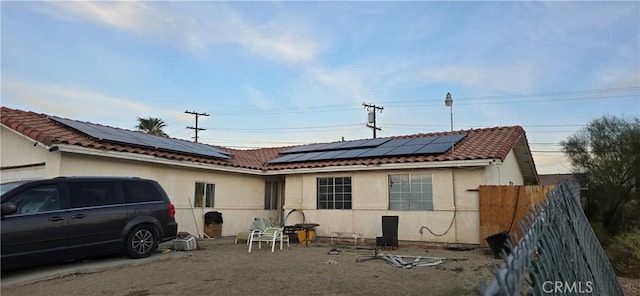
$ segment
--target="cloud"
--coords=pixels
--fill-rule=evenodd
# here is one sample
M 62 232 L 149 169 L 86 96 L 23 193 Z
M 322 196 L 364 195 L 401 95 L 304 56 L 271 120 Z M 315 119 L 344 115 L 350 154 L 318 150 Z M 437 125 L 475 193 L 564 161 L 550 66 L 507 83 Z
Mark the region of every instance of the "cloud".
M 547 174 L 570 173 L 571 171 L 571 162 L 564 154 L 560 153 L 534 153 L 533 154 L 536 167 L 539 174 Z
M 115 2 L 74 1 L 70 2 L 58 1 L 53 1 L 48 3 L 55 9 L 38 8 L 42 12 L 63 19 L 69 19 L 69 15 L 59 13 L 65 11 L 71 13 L 71 15 L 98 23 L 102 23 L 123 30 L 141 32 L 150 28 L 152 24 L 150 21 L 154 19 L 156 14 L 154 10 L 142 2 Z
M 461 86 L 479 90 L 489 90 L 493 92 L 502 92 L 521 93 L 534 91 L 541 77 L 537 66 L 527 62 L 506 61 L 502 63 L 488 64 L 481 63 L 438 65 L 427 68 L 422 72 L 421 76 L 425 77 L 426 81 L 438 82 Z
M 247 100 L 251 103 L 256 107 L 263 110 L 267 109 L 272 107 L 272 102 L 269 98 L 265 96 L 265 94 L 258 89 L 254 87 L 250 86 L 245 86 L 245 90 L 247 94 Z
M 330 67 L 322 65 L 314 65 L 306 67 L 299 76 L 291 84 L 289 92 L 293 102 L 299 105 L 305 105 L 309 103 L 316 105 L 320 100 L 324 104 L 332 104 L 339 103 L 343 104 L 369 102 L 398 99 L 397 89 L 409 84 L 424 83 L 417 80 L 416 74 L 419 69 L 420 62 L 411 57 L 398 57 L 391 59 L 374 58 L 357 60 L 339 67 Z
M 2 78 L 2 105 L 12 108 L 17 108 L 37 112 L 44 112 L 50 115 L 64 117 L 132 129 L 133 123 L 137 117 L 155 116 L 160 118 L 171 116 L 174 112 L 149 105 L 84 89 L 54 85 L 48 85 L 19 81 L 13 81 Z
M 237 10 L 221 2 L 190 2 L 191 5 L 179 4 L 167 2 L 94 2 L 88 1 L 74 2 L 51 2 L 58 11 L 46 13 L 67 20 L 69 15 L 151 39 L 155 42 L 164 43 L 198 54 L 207 53 L 209 49 L 217 45 L 232 44 L 241 46 L 257 55 L 279 63 L 297 63 L 313 61 L 319 53 L 321 48 L 319 42 L 310 37 L 309 33 L 300 22 L 293 22 L 289 19 L 282 20 L 274 17 L 270 22 L 261 22 L 251 23 Z

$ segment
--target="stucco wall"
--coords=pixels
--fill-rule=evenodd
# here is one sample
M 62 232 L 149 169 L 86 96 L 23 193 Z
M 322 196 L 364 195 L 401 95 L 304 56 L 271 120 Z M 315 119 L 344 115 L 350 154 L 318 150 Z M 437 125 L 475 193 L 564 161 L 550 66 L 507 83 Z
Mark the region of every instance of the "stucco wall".
M 157 180 L 165 190 L 176 208 L 176 219 L 179 224 L 179 231 L 184 231 L 193 234 L 203 233 L 204 213 L 211 211 L 217 211 L 222 213 L 224 222 L 222 228 L 223 236 L 233 235 L 248 228 L 254 217 L 266 217 L 274 219 L 278 216 L 264 210 L 264 177 L 201 169 L 187 168 L 103 157 L 87 156 L 64 153 L 60 175 L 106 175 L 133 176 Z M 215 184 L 214 208 L 200 208 L 192 209 L 195 187 L 195 182 L 201 182 Z
M 504 161 L 505 162 L 495 162 L 491 165 L 486 167 L 486 185 L 524 185 L 524 179 L 522 175 L 520 166 L 518 164 L 517 159 L 513 151 L 510 151 Z
M 477 191 L 470 191 L 478 188 L 485 181 L 484 168 L 463 168 L 453 170 L 455 181 L 456 210 L 454 225 L 447 231 L 454 215 L 452 169 L 439 169 L 362 171 L 328 174 L 303 174 L 286 176 L 285 209 L 300 209 L 304 211 L 307 223 L 317 223 L 321 225 L 316 229 L 319 236 L 330 236 L 332 232 L 355 232 L 362 233 L 368 238 L 374 238 L 381 235 L 381 217 L 385 215 L 399 215 L 399 240 L 460 243 L 479 243 L 479 207 Z M 388 175 L 393 174 L 432 174 L 434 211 L 388 211 Z M 321 177 L 344 177 L 352 177 L 352 190 L 353 210 L 316 210 L 316 178 Z M 287 221 L 288 225 L 300 222 L 299 215 L 296 221 Z M 431 235 L 424 226 L 440 236 Z
M 203 232 L 203 217 L 206 212 L 215 210 L 222 213 L 224 222 L 222 229 L 224 236 L 230 236 L 247 229 L 254 217 L 266 217 L 275 221 L 278 217 L 278 211 L 264 211 L 264 177 L 246 174 L 239 174 L 209 170 L 157 164 L 141 161 L 117 159 L 105 151 L 103 156 L 93 156 L 57 151 L 49 152 L 48 148 L 39 144 L 33 145 L 33 141 L 2 126 L 0 157 L 2 168 L 44 163 L 44 165 L 25 168 L 3 169 L 0 175 L 3 182 L 22 179 L 50 178 L 60 176 L 79 176 L 83 175 L 106 176 L 132 176 L 157 180 L 165 190 L 176 208 L 176 219 L 179 224 L 179 230 L 195 234 Z M 195 182 L 215 183 L 215 208 L 199 208 L 192 210 L 191 204 L 194 198 Z
M 381 235 L 381 215 L 399 215 L 399 240 L 479 244 L 479 210 L 478 191 L 479 185 L 490 185 L 523 184 L 523 178 L 515 156 L 512 151 L 502 163 L 477 167 L 449 169 L 389 169 L 328 173 L 289 174 L 285 177 L 284 200 L 284 215 L 292 209 L 302 209 L 308 223 L 318 223 L 317 234 L 321 236 L 330 236 L 332 232 L 360 232 L 370 239 Z M 263 217 L 279 222 L 280 211 L 264 211 L 264 182 L 268 177 L 255 174 L 224 172 L 211 168 L 186 168 L 178 162 L 174 165 L 161 164 L 132 159 L 117 159 L 115 152 L 106 152 L 101 156 L 72 153 L 57 151 L 51 152 L 41 145 L 33 146 L 33 141 L 2 127 L 1 161 L 3 167 L 45 162 L 44 166 L 30 169 L 2 170 L 2 179 L 19 178 L 53 177 L 64 175 L 103 175 L 134 176 L 157 180 L 166 190 L 177 210 L 176 219 L 179 224 L 179 230 L 195 234 L 203 232 L 203 214 L 214 209 L 223 214 L 222 236 L 232 236 L 247 229 L 254 217 Z M 389 174 L 432 174 L 434 211 L 388 211 L 388 178 Z M 352 177 L 353 210 L 316 210 L 316 178 L 329 176 L 336 177 L 345 176 Z M 191 204 L 194 195 L 195 182 L 215 183 L 215 208 L 194 209 Z M 302 222 L 302 215 L 292 215 L 286 221 L 287 226 Z
M 35 142 L 2 126 L 0 129 L 0 139 L 2 143 L 0 150 L 0 165 L 3 169 L 0 172 L 0 178 L 2 182 L 43 178 L 49 176 L 57 176 L 60 161 L 58 153 L 49 152 L 47 148 L 39 144 L 34 145 Z

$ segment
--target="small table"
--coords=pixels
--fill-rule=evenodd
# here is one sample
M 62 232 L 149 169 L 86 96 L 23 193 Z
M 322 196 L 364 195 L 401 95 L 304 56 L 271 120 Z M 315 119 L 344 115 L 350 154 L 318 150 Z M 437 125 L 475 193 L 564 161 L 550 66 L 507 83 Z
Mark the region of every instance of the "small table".
M 364 244 L 364 240 L 365 240 L 364 236 L 362 233 L 348 232 L 332 232 L 331 238 L 331 242 L 333 245 L 334 237 L 338 237 L 338 243 L 341 243 L 341 239 L 344 237 L 352 237 L 354 240 L 354 246 L 356 246 L 359 239 L 363 242 L 361 243 Z
M 314 223 L 302 223 L 300 224 L 296 224 L 293 226 L 298 227 L 304 229 L 305 233 L 305 238 L 304 242 L 306 247 L 308 247 L 309 240 L 309 232 L 310 230 L 314 230 L 316 226 L 317 227 L 321 225 Z

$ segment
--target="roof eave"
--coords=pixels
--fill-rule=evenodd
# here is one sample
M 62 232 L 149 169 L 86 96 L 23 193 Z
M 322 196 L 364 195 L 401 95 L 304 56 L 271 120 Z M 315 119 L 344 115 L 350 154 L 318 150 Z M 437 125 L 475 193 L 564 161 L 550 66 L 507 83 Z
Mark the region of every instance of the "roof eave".
M 352 165 L 336 166 L 316 167 L 289 169 L 273 170 L 265 171 L 265 175 L 277 175 L 298 174 L 321 173 L 340 172 L 361 171 L 384 170 L 417 169 L 442 168 L 478 167 L 483 166 L 488 166 L 497 159 L 492 158 L 490 159 L 463 160 L 439 161 L 420 162 L 402 163 L 392 163 L 368 165 Z
M 182 167 L 204 169 L 245 174 L 258 175 L 263 175 L 262 171 L 258 169 L 254 169 L 230 166 L 218 165 L 182 160 L 173 160 L 155 156 L 136 153 L 89 148 L 70 144 L 59 144 L 57 145 L 59 151 L 62 152 L 96 156 L 138 161 L 175 166 Z
M 527 141 L 525 133 L 518 140 L 514 146 L 513 149 L 514 154 L 518 162 L 525 184 L 535 185 L 539 184 L 539 178 L 532 154 Z

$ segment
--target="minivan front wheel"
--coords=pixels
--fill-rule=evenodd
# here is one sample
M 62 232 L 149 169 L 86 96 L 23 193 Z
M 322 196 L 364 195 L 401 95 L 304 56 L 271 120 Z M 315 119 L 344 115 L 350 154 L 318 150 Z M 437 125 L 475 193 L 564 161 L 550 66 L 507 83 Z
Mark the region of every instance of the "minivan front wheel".
M 129 256 L 134 259 L 143 258 L 150 256 L 154 249 L 157 245 L 157 239 L 155 233 L 151 227 L 146 225 L 137 226 L 128 234 L 126 242 L 126 248 Z

